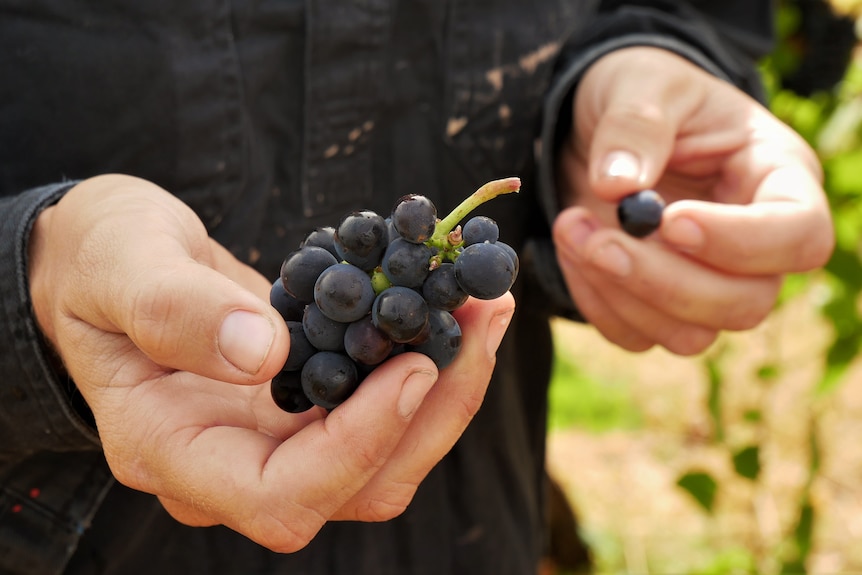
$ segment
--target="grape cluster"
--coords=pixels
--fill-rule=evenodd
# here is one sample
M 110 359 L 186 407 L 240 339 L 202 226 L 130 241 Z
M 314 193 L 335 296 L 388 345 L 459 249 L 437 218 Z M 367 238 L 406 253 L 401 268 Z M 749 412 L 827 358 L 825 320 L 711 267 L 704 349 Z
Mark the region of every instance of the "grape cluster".
M 286 412 L 299 413 L 315 405 L 331 410 L 348 398 L 375 366 L 404 351 L 415 351 L 430 357 L 441 370 L 454 360 L 461 347 L 461 329 L 451 312 L 463 305 L 469 296 L 481 299 L 494 299 L 508 292 L 517 277 L 519 262 L 515 250 L 499 240 L 499 229 L 495 221 L 482 215 L 469 218 L 462 228 L 459 224 L 476 206 L 500 194 L 519 191 L 521 181 L 515 177 L 486 183 L 441 221 L 435 206 L 426 196 L 408 194 L 398 200 L 387 218 L 367 209 L 346 214 L 336 227 L 319 228 L 311 232 L 283 261 L 280 276 L 273 282 L 269 300 L 286 321 L 290 336 L 290 353 L 282 369 L 271 381 L 273 402 Z

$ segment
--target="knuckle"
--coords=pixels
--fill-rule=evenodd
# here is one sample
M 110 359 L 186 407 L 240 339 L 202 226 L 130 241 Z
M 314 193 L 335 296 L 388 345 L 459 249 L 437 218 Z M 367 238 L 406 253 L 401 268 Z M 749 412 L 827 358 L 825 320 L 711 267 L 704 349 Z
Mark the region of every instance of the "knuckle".
M 307 508 L 304 509 L 288 521 L 283 521 L 271 516 L 267 516 L 263 519 L 256 521 L 250 532 L 250 538 L 271 551 L 278 553 L 294 553 L 306 547 L 311 541 L 325 522 L 316 512 Z
M 382 522 L 391 520 L 404 513 L 412 500 L 416 490 L 416 484 L 390 482 L 382 492 L 382 497 L 373 496 L 366 499 L 363 506 L 358 512 L 358 520 L 370 522 Z
M 137 282 L 131 282 L 125 300 L 129 304 L 124 308 L 128 310 L 127 331 L 130 338 L 143 349 L 151 353 L 156 353 L 162 357 L 176 357 L 181 351 L 182 337 L 174 337 L 175 332 L 184 330 L 183 320 L 185 316 L 182 306 L 177 305 L 176 299 L 165 274 L 154 274 L 144 287 Z
M 459 391 L 458 397 L 454 399 L 453 403 L 459 407 L 461 412 L 461 417 L 466 421 L 470 421 L 475 415 L 483 404 L 486 390 L 486 386 L 481 386 L 474 384 L 482 379 L 486 380 L 489 378 L 477 378 L 472 374 L 474 385 L 466 386 Z M 459 377 L 456 381 L 471 381 L 468 379 Z
M 363 471 L 379 469 L 386 462 L 389 452 L 388 448 L 384 450 L 380 440 L 392 438 L 379 438 L 375 435 L 367 434 L 352 434 L 348 433 L 340 435 L 338 440 L 343 446 L 341 453 L 345 455 L 336 459 L 344 469 L 344 474 L 353 474 L 358 469 Z
M 659 106 L 642 102 L 626 101 L 618 104 L 608 113 L 607 120 L 612 126 L 630 133 L 654 134 L 663 132 L 665 127 L 668 123 L 667 113 Z

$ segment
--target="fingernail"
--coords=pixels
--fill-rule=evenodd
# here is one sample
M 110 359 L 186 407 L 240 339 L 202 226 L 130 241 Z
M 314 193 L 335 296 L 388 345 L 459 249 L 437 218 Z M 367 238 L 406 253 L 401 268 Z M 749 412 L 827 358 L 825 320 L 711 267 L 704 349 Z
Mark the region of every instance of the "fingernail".
M 703 230 L 696 222 L 689 218 L 685 217 L 680 217 L 670 221 L 665 224 L 665 228 L 662 232 L 662 237 L 667 241 L 682 250 L 692 252 L 697 250 L 704 244 L 705 238 Z
M 623 178 L 635 180 L 639 180 L 641 167 L 639 159 L 633 154 L 627 151 L 615 151 L 608 154 L 601 166 L 601 170 L 599 176 L 604 179 L 614 179 Z
M 218 336 L 218 347 L 223 356 L 236 367 L 242 371 L 252 374 L 257 373 L 266 358 L 273 341 L 275 333 L 274 327 L 268 318 L 256 313 L 239 310 L 230 313 L 224 320 L 220 328 Z
M 488 356 L 492 358 L 495 356 L 510 323 L 514 312 L 513 307 L 505 311 L 495 314 L 490 321 L 486 343 Z
M 397 406 L 400 415 L 405 418 L 411 417 L 422 402 L 430 389 L 437 380 L 437 373 L 427 370 L 419 370 L 410 374 L 405 381 L 402 387 Z
M 591 258 L 591 262 L 597 267 L 608 273 L 620 278 L 626 277 L 631 273 L 632 267 L 632 262 L 630 256 L 620 245 L 615 242 L 609 242 L 598 248 Z

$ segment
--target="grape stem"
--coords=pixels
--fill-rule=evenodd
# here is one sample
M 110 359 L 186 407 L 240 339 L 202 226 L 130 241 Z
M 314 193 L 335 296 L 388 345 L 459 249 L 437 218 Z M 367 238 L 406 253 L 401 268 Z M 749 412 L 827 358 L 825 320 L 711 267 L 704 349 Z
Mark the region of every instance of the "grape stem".
M 517 176 L 487 182 L 462 202 L 448 215 L 437 223 L 434 233 L 426 244 L 445 249 L 452 246 L 449 240 L 449 233 L 471 212 L 480 205 L 500 195 L 519 192 L 521 185 L 521 180 Z

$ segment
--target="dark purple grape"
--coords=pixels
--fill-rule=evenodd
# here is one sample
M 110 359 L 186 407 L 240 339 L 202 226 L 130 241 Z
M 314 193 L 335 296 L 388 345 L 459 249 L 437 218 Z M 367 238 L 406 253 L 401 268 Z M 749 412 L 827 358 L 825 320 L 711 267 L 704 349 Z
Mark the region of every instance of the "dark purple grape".
M 308 234 L 303 240 L 300 245 L 300 247 L 311 246 L 322 247 L 331 253 L 334 257 L 339 258 L 338 254 L 335 248 L 334 236 L 335 232 L 335 228 L 329 226 L 317 228 Z
M 323 351 L 342 351 L 344 347 L 344 334 L 349 324 L 332 320 L 322 313 L 316 303 L 307 304 L 302 320 L 303 329 L 308 340 L 316 349 Z
M 430 327 L 428 337 L 422 344 L 408 346 L 408 350 L 421 353 L 429 357 L 439 369 L 443 369 L 452 363 L 460 350 L 462 341 L 462 333 L 459 325 L 453 315 L 447 311 L 436 309 L 430 309 L 428 322 Z
M 387 248 L 381 263 L 382 270 L 393 286 L 418 287 L 422 285 L 429 273 L 429 261 L 436 251 L 422 243 L 412 243 L 402 238 L 396 238 Z
M 419 293 L 412 289 L 400 286 L 393 286 L 380 293 L 376 298 L 372 307 L 372 318 L 374 325 L 383 331 L 396 343 L 407 343 L 419 335 L 427 322 L 428 314 L 428 307 L 423 297 Z
M 514 283 L 515 277 L 515 265 L 507 251 L 495 243 L 480 243 L 466 247 L 459 255 L 455 263 L 455 273 L 458 283 L 465 292 L 474 297 L 485 300 L 495 299 L 506 293 Z
M 395 343 L 382 331 L 374 326 L 370 315 L 348 325 L 344 337 L 344 347 L 348 356 L 358 363 L 368 366 L 376 365 L 384 361 L 390 355 Z
M 290 345 L 288 357 L 282 369 L 284 371 L 293 371 L 300 370 L 308 359 L 318 351 L 308 340 L 303 329 L 301 322 L 295 321 L 288 321 L 286 324 L 288 328 L 290 337 Z
M 431 238 L 435 230 L 437 219 L 437 211 L 435 206 L 427 197 L 414 194 L 410 194 L 402 197 L 397 201 L 392 211 L 391 220 L 399 235 L 409 242 L 416 243 L 422 243 Z
M 484 216 L 474 216 L 465 223 L 462 229 L 462 235 L 464 246 L 468 246 L 473 244 L 486 242 L 493 243 L 497 241 L 499 237 L 499 228 L 496 222 L 491 218 Z
M 623 230 L 633 237 L 641 238 L 649 235 L 658 229 L 661 223 L 665 202 L 658 193 L 653 190 L 642 190 L 623 198 L 618 205 L 617 212 L 618 219 Z
M 369 313 L 375 297 L 375 293 L 369 275 L 360 269 L 349 264 L 337 264 L 328 268 L 321 273 L 314 287 L 314 301 L 323 313 L 332 320 L 344 323 L 349 323 L 357 320 Z
M 341 259 L 365 271 L 370 271 L 378 266 L 388 243 L 388 234 L 387 225 L 384 218 L 372 211 L 366 210 L 351 213 L 343 218 L 336 229 L 334 237 L 336 251 Z
M 455 274 L 454 264 L 445 261 L 436 269 L 431 271 L 422 286 L 422 294 L 429 307 L 452 311 L 464 304 L 468 297 L 467 293 L 461 288 L 456 279 Z
M 300 413 L 308 410 L 314 405 L 306 396 L 303 390 L 300 371 L 281 371 L 271 380 L 271 395 L 276 405 L 285 412 L 292 413 Z
M 281 267 L 281 279 L 286 292 L 301 302 L 308 303 L 314 300 L 314 285 L 319 275 L 327 268 L 337 263 L 336 258 L 325 249 L 315 246 L 307 246 L 291 252 L 285 259 Z
M 280 314 L 285 321 L 301 321 L 304 311 L 305 303 L 301 302 L 286 292 L 281 277 L 273 282 L 270 293 L 270 303 Z
M 497 241 L 496 245 L 504 249 L 510 257 L 514 265 L 514 272 L 516 279 L 519 272 L 519 257 L 514 249 L 510 245 L 503 242 Z
M 305 394 L 312 403 L 329 410 L 334 409 L 353 394 L 359 383 L 359 377 L 356 366 L 348 356 L 340 353 L 328 351 L 321 351 L 310 357 L 303 367 L 301 373 L 302 387 Z

